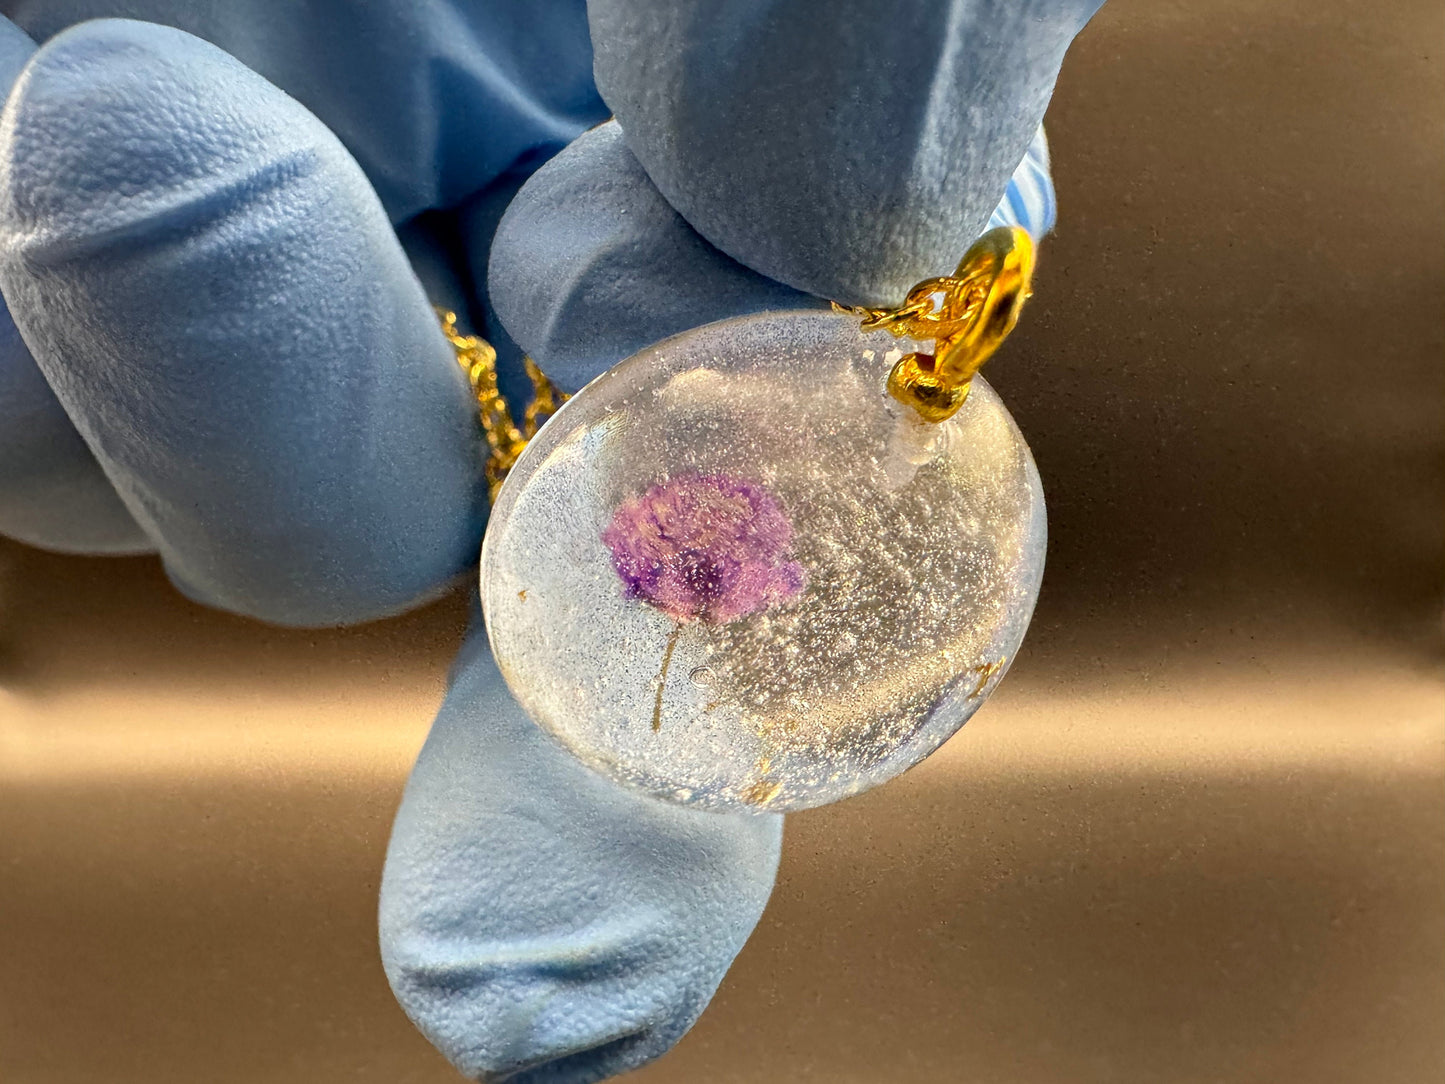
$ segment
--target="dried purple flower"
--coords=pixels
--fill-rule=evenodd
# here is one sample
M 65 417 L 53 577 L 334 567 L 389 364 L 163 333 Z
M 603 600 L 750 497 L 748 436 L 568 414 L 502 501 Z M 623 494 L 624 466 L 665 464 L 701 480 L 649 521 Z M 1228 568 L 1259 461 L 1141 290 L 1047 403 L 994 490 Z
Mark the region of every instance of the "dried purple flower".
M 760 484 L 721 473 L 693 474 L 675 476 L 622 503 L 602 536 L 628 597 L 642 599 L 678 622 L 666 645 L 656 686 L 652 730 L 660 730 L 664 689 L 673 652 L 684 624 L 698 620 L 714 625 L 728 623 L 798 596 L 807 583 L 806 571 L 800 563 L 787 559 L 794 529 L 775 498 Z
M 639 598 L 681 623 L 700 619 L 709 624 L 726 624 L 797 596 L 806 585 L 806 572 L 800 563 L 787 559 L 794 529 L 777 501 L 762 484 L 721 473 L 678 475 L 621 504 L 601 538 L 611 551 L 613 565 L 631 598 Z

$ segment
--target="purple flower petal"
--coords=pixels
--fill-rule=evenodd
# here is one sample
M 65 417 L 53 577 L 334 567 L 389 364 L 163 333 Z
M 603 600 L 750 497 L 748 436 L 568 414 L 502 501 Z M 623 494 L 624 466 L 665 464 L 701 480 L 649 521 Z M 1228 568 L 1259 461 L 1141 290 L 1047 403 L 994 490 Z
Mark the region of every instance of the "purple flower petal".
M 640 599 L 681 622 L 700 619 L 710 624 L 728 623 L 798 596 L 807 584 L 806 569 L 788 558 L 794 529 L 776 499 L 759 483 L 721 473 L 680 475 L 650 487 L 645 493 L 622 502 L 602 536 L 628 597 Z

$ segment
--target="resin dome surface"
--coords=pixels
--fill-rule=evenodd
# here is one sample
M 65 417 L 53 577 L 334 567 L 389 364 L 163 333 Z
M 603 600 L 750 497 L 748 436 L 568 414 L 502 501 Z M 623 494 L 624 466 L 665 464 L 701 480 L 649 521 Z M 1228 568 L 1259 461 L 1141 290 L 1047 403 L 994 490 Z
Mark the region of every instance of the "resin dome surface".
M 787 811 L 833 802 L 893 777 L 925 757 L 966 722 L 996 685 L 1023 639 L 1041 580 L 1045 546 L 1044 502 L 1033 458 L 1007 411 L 981 378 L 958 414 L 941 425 L 927 425 L 885 393 L 888 371 L 910 344 L 883 332 L 863 333 L 856 318 L 817 311 L 760 314 L 708 325 L 648 348 L 594 381 L 547 423 L 517 463 L 498 497 L 482 552 L 482 594 L 491 644 L 510 689 L 533 719 L 585 762 L 615 779 L 665 798 L 706 808 Z

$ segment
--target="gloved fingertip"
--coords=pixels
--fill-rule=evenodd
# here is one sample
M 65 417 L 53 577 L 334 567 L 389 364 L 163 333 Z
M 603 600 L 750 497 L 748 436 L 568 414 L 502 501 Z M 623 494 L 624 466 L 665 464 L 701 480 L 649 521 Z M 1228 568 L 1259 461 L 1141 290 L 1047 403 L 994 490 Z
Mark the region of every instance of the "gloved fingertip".
M 37 366 L 4 304 L 0 304 L 0 534 L 51 551 L 96 554 L 135 554 L 153 550 L 152 544 L 122 503 Z M 36 49 L 35 42 L 7 19 L 0 15 L 0 91 L 7 92 Z
M 848 304 L 895 305 L 917 281 L 949 271 L 984 228 L 1011 173 L 1040 124 L 1069 43 L 1099 6 L 1099 0 L 1022 0 L 1007 5 L 958 0 L 902 6 L 891 0 L 863 0 L 850 6 L 848 18 L 820 20 L 813 0 L 741 0 L 724 6 L 704 0 L 678 0 L 662 6 L 630 0 L 593 0 L 588 6 L 598 86 L 626 135 L 629 146 L 657 188 L 698 233 L 740 263 L 803 291 Z
M 155 548 L 123 504 L 36 365 L 4 307 L 0 305 L 0 534 L 42 549 L 64 553 L 126 555 L 150 552 Z
M 611 121 L 582 135 L 529 179 L 503 215 L 491 248 L 487 279 L 491 301 L 506 330 L 564 390 L 575 390 L 620 360 L 661 339 L 714 320 L 766 310 L 818 307 L 827 303 L 758 274 L 727 257 L 698 235 L 658 192 L 627 147 L 617 123 Z
M 71 27 L 42 46 L 19 79 L 0 130 L 0 281 L 40 369 L 185 593 L 219 607 L 286 625 L 340 625 L 396 613 L 434 597 L 474 562 L 486 510 L 481 445 L 467 383 L 372 188 L 341 143 L 303 107 L 217 48 L 176 29 L 124 20 L 100 20 Z
M 782 818 L 772 815 L 724 816 L 685 809 L 624 789 L 592 772 L 542 733 L 512 700 L 477 627 L 462 650 L 448 695 L 409 782 L 388 849 L 379 913 L 383 963 L 398 1000 L 423 1033 L 468 1077 L 522 1084 L 586 1084 L 636 1067 L 668 1050 L 695 1021 L 756 923 L 771 890 L 779 855 Z

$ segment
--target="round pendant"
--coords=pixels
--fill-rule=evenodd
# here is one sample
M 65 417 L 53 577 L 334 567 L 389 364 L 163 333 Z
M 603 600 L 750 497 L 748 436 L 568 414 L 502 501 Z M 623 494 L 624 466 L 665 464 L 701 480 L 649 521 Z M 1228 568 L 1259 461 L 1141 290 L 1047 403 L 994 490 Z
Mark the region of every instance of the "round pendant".
M 492 650 L 511 691 L 532 719 L 581 759 L 609 777 L 667 799 L 710 809 L 788 811 L 829 803 L 883 782 L 922 760 L 966 722 L 1000 680 L 1024 636 L 1042 576 L 1046 532 L 1043 494 L 1029 449 L 996 394 L 979 378 L 957 415 L 931 424 L 885 392 L 891 366 L 913 346 L 883 331 L 864 333 L 855 318 L 824 312 L 781 312 L 721 321 L 669 339 L 628 359 L 586 387 L 543 427 L 513 468 L 496 502 L 482 551 L 481 591 Z

